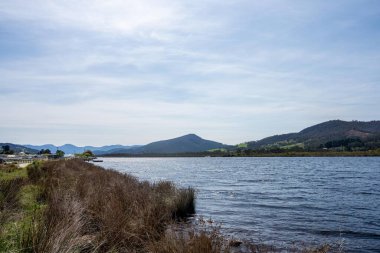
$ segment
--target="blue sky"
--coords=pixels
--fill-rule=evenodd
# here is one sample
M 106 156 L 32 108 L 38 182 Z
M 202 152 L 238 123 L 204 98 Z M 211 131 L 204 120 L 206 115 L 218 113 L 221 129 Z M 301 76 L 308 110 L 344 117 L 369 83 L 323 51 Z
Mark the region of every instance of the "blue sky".
M 299 131 L 308 126 L 331 119 L 354 120 L 380 120 L 380 2 L 363 0 L 326 1 L 276 0 L 261 1 L 249 0 L 218 1 L 214 0 L 173 1 L 157 0 L 67 1 L 13 0 L 0 2 L 0 103 L 1 109 L 0 142 L 29 143 L 37 144 L 52 143 L 57 145 L 72 143 L 77 145 L 142 144 L 192 133 L 228 144 L 260 139 L 269 135 Z

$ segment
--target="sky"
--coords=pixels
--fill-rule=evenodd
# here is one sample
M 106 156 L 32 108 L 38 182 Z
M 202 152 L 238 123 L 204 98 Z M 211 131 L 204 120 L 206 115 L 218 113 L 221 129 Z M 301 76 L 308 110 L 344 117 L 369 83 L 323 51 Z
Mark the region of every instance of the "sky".
M 230 144 L 256 140 L 272 135 L 299 131 L 311 125 L 334 119 L 367 121 L 380 119 L 380 0 L 358 0 L 313 1 L 295 0 L 228 0 L 224 1 L 210 0 L 173 1 L 159 0 L 66 0 L 14 0 L 0 2 L 0 104 L 1 108 L 0 141 L 24 144 L 40 144 L 51 143 L 57 145 L 71 143 L 76 145 L 139 144 L 195 133 L 204 138 Z

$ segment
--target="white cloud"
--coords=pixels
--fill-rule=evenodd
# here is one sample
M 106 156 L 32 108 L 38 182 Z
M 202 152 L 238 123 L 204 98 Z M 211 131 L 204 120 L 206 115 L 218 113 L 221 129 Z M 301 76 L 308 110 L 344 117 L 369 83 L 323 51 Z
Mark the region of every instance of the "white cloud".
M 10 1 L 2 2 L 1 6 L 3 17 L 13 19 L 29 21 L 42 21 L 45 25 L 50 27 L 57 26 L 103 32 L 134 34 L 153 29 L 164 29 L 181 19 L 179 15 L 180 11 L 174 2 L 155 0 L 141 0 L 137 1 L 129 0 L 114 0 L 110 1 L 94 0 L 45 1 L 41 0 L 31 1 L 21 1 Z
M 192 132 L 230 144 L 264 137 L 268 135 L 298 130 L 309 124 L 333 118 L 354 119 L 376 119 L 380 112 L 368 110 L 378 105 L 380 91 L 378 85 L 379 54 L 378 46 L 374 46 L 363 37 L 351 36 L 351 27 L 339 23 L 341 13 L 336 3 L 272 1 L 167 1 L 163 0 L 119 1 L 26 1 L 0 1 L 0 24 L 5 32 L 0 44 L 0 106 L 4 108 L 16 101 L 19 106 L 10 108 L 3 113 L 3 123 L 0 129 L 0 138 L 19 136 L 18 142 L 38 142 L 43 138 L 47 142 L 73 142 L 79 144 L 142 143 Z M 375 32 L 363 34 L 375 41 L 380 41 Z M 335 36 L 342 33 L 347 37 L 348 43 Z M 350 15 L 344 15 L 344 22 L 350 23 Z M 354 24 L 360 24 L 360 18 L 356 17 Z M 24 131 L 30 131 L 31 137 L 25 136 Z M 49 132 L 42 136 L 39 129 Z

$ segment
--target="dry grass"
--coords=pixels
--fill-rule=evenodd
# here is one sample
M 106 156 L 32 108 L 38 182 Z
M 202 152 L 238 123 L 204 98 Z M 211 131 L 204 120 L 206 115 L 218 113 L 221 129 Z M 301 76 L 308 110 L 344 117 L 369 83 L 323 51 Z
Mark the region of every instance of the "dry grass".
M 18 194 L 19 190 L 24 183 L 24 180 L 21 178 L 14 178 L 16 179 L 4 180 L 0 180 L 0 234 L 3 226 L 13 213 L 13 212 L 19 205 L 19 198 Z
M 163 253 L 217 253 L 231 252 L 231 248 L 227 240 L 220 232 L 220 227 L 208 224 L 201 218 L 201 222 L 196 226 L 192 223 L 188 223 L 174 224 L 167 230 L 165 235 L 159 241 L 150 242 L 148 248 L 148 252 Z
M 146 247 L 149 242 L 160 240 L 164 234 L 168 224 L 172 223 L 173 218 L 182 219 L 194 211 L 194 191 L 190 189 L 179 189 L 166 182 L 151 184 L 147 182 L 139 182 L 136 178 L 110 170 L 105 170 L 99 167 L 77 160 L 45 163 L 39 170 L 34 167 L 30 169 L 33 181 L 42 185 L 45 190 L 44 197 L 48 205 L 43 216 L 43 221 L 32 237 L 30 248 L 35 252 L 146 252 Z M 40 176 L 39 180 L 36 175 Z
M 21 187 L 25 184 L 25 174 L 23 170 L 19 169 L 16 165 L 12 164 L 2 164 L 0 167 L 0 234 L 3 229 L 4 224 L 14 215 L 15 211 L 19 206 L 19 191 Z

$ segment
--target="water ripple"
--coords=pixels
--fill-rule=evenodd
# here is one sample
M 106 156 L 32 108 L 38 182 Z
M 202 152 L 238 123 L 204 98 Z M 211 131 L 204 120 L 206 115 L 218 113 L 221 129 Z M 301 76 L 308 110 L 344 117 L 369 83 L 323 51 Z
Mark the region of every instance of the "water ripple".
M 294 241 L 320 243 L 343 241 L 347 252 L 369 253 L 380 252 L 380 158 L 376 157 L 341 158 L 337 157 L 315 158 L 308 158 L 104 158 L 104 166 L 133 174 L 141 179 L 152 181 L 169 180 L 184 187 L 191 186 L 197 189 L 197 210 L 198 214 L 222 223 L 225 232 L 244 239 L 266 243 L 273 243 L 280 247 L 286 245 L 291 246 Z

